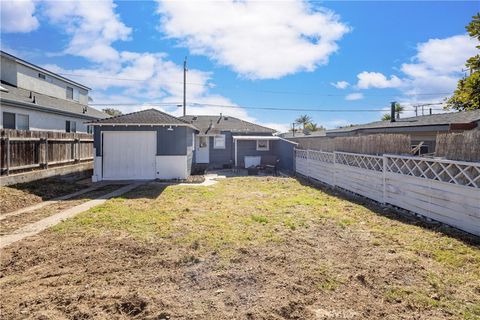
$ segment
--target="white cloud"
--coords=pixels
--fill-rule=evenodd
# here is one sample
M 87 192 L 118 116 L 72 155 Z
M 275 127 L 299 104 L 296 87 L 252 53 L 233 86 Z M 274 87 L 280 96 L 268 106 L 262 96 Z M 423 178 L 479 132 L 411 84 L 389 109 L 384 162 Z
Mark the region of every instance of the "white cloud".
M 38 19 L 34 16 L 35 12 L 35 5 L 34 1 L 28 0 L 16 0 L 14 1 L 10 0 L 0 1 L 1 23 L 1 31 L 7 33 L 13 33 L 17 32 L 21 33 L 30 32 L 37 29 L 39 25 Z
M 56 24 L 60 24 L 67 34 L 71 35 L 71 39 L 64 53 L 81 56 L 95 62 L 114 62 L 119 59 L 118 52 L 112 47 L 112 43 L 119 40 L 127 40 L 131 32 L 131 28 L 124 25 L 120 18 L 114 11 L 116 6 L 112 0 L 98 1 L 85 1 L 78 0 L 74 1 L 46 1 L 44 11 L 51 23 Z
M 276 2 L 247 0 L 244 1 L 159 1 L 158 12 L 161 16 L 161 29 L 169 37 L 179 39 L 181 45 L 187 47 L 194 54 L 204 55 L 223 65 L 228 66 L 244 77 L 255 79 L 277 78 L 300 71 L 314 71 L 316 67 L 327 63 L 330 55 L 338 49 L 337 42 L 349 29 L 345 24 L 341 23 L 338 16 L 326 9 L 313 9 L 304 1 L 284 1 Z
M 361 89 L 376 88 L 398 88 L 406 96 L 412 97 L 408 102 L 417 101 L 437 101 L 451 94 L 457 85 L 457 81 L 463 76 L 462 70 L 468 58 L 478 53 L 476 46 L 478 42 L 467 35 L 458 35 L 442 39 L 431 39 L 423 43 L 417 44 L 417 53 L 412 57 L 411 62 L 402 64 L 400 69 L 401 73 L 399 77 L 394 75 L 389 79 L 381 73 L 373 72 L 363 72 L 357 75 L 358 79 L 357 87 Z
M 346 95 L 345 100 L 351 101 L 360 100 L 364 98 L 364 95 L 361 93 L 353 93 Z
M 358 81 L 357 86 L 359 89 L 378 88 L 396 88 L 401 86 L 403 81 L 396 76 L 391 76 L 389 79 L 381 73 L 375 72 L 367 72 L 365 71 L 357 75 Z
M 339 81 L 335 83 L 331 83 L 331 85 L 338 89 L 345 89 L 351 85 L 346 81 Z

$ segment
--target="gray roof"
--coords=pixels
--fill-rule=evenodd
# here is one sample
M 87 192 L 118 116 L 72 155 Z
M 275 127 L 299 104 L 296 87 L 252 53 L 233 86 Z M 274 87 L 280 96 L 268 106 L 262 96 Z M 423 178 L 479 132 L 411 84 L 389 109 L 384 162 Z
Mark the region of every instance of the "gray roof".
M 295 134 L 292 133 L 294 132 L 286 132 L 281 134 L 282 137 L 285 138 L 289 138 L 314 137 L 325 136 L 326 134 L 325 130 L 320 130 L 318 131 L 312 131 L 307 133 L 301 132 L 295 132 Z
M 161 111 L 152 108 L 152 109 L 143 110 L 108 118 L 96 120 L 91 122 L 91 124 L 120 124 L 161 125 L 176 125 L 191 126 L 193 127 L 190 123 Z
M 409 127 L 432 126 L 447 125 L 459 123 L 470 123 L 480 121 L 480 110 L 474 110 L 472 111 L 467 111 L 447 113 L 411 117 L 398 119 L 394 122 L 386 121 L 378 121 L 360 125 L 356 125 L 327 131 L 327 135 L 335 133 L 344 133 L 357 131 L 367 129 L 383 129 L 396 128 Z
M 106 114 L 96 109 L 76 102 L 49 96 L 47 95 L 20 88 L 2 82 L 1 86 L 9 91 L 7 92 L 2 90 L 0 94 L 1 103 L 9 103 L 21 107 L 49 112 L 59 113 L 78 116 L 87 119 L 95 119 L 109 117 Z
M 197 128 L 199 129 L 201 134 L 214 134 L 219 133 L 223 131 L 229 131 L 235 133 L 272 133 L 277 132 L 273 129 L 269 128 L 245 121 L 234 117 L 228 116 L 211 116 L 205 115 L 196 116 L 192 115 L 182 116 L 181 118 L 188 122 L 193 124 Z

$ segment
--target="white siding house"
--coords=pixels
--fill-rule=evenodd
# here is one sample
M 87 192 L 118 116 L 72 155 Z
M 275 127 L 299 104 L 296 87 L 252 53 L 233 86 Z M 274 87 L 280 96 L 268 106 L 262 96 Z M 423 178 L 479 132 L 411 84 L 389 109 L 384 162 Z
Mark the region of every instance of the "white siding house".
M 0 117 L 0 128 L 25 130 L 71 132 L 88 132 L 92 130 L 84 123 L 89 121 L 108 117 L 104 113 L 88 106 L 88 93 L 90 89 L 85 86 L 9 54 L 1 50 L 1 73 L 0 104 L 1 108 Z

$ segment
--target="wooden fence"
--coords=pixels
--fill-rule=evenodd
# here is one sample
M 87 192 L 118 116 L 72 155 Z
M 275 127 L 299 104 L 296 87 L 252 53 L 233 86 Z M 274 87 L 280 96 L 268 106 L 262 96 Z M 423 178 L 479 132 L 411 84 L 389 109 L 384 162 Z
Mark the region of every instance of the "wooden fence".
M 338 151 L 347 152 L 379 155 L 387 153 L 392 154 L 409 154 L 411 151 L 411 140 L 409 135 L 399 134 L 376 134 L 371 135 L 348 137 L 337 137 L 333 138 L 329 137 L 309 137 L 289 138 L 289 140 L 299 143 L 299 148 L 304 149 L 316 150 L 330 152 Z
M 439 157 L 444 157 L 452 160 L 475 161 L 480 161 L 480 130 L 474 130 L 470 131 L 466 131 L 461 133 L 449 133 L 437 134 L 435 155 Z
M 297 149 L 295 159 L 296 172 L 304 176 L 315 179 L 329 185 L 342 188 L 382 203 L 389 204 L 411 211 L 480 236 L 480 162 L 468 162 L 407 156 L 391 155 L 376 156 L 342 152 L 327 152 Z
M 4 175 L 35 169 L 46 169 L 50 166 L 59 166 L 93 160 L 93 137 L 91 134 L 77 133 L 69 133 L 45 131 L 25 131 L 6 129 L 0 130 L 0 156 L 1 174 Z

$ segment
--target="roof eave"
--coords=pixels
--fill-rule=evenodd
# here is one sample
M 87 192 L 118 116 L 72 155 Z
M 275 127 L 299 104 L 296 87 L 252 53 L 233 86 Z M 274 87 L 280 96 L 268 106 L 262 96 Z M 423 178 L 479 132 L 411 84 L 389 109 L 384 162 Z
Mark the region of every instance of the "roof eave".
M 13 107 L 18 107 L 18 106 L 33 110 L 38 110 L 50 113 L 72 116 L 83 118 L 87 120 L 92 120 L 103 119 L 101 118 L 96 116 L 83 114 L 72 112 L 64 111 L 56 109 L 51 108 L 44 106 L 32 103 L 23 102 L 15 100 L 0 98 L 0 103 L 2 104 L 9 105 Z

